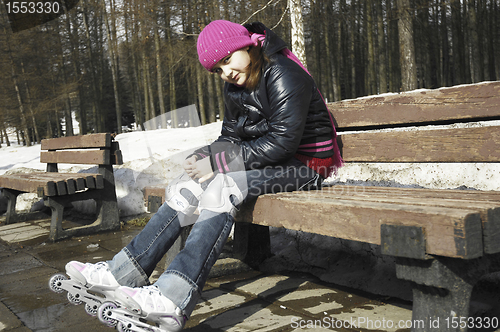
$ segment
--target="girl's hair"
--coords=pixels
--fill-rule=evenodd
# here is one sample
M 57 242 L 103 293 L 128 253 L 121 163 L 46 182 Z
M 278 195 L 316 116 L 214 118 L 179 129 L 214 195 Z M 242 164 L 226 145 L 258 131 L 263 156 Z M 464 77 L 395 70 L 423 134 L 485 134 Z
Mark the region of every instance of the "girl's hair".
M 246 89 L 251 91 L 255 89 L 259 83 L 261 79 L 265 65 L 269 62 L 269 58 L 265 54 L 262 47 L 260 43 L 256 46 L 251 45 L 248 51 L 250 59 L 250 63 L 248 67 L 249 73 L 245 86 Z

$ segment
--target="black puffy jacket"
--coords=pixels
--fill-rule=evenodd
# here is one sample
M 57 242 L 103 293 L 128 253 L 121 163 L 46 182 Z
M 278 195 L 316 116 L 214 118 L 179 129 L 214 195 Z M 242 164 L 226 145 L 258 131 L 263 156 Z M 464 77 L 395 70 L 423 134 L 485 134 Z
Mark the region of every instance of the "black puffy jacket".
M 195 151 L 202 156 L 211 155 L 213 168 L 221 170 L 221 162 L 219 153 L 226 153 L 225 160 L 230 160 L 234 158 L 237 149 L 227 149 L 228 144 L 216 144 L 227 142 L 234 143 L 241 151 L 245 169 L 263 168 L 268 165 L 276 165 L 293 158 L 301 144 L 307 144 L 330 140 L 332 136 L 333 129 L 326 106 L 312 77 L 293 61 L 282 55 L 280 51 L 286 48 L 285 42 L 261 23 L 254 23 L 244 26 L 251 32 L 266 35 L 262 47 L 270 61 L 264 69 L 260 83 L 253 92 L 226 82 L 224 87 L 225 111 L 221 135 L 213 145 Z M 333 151 L 327 151 L 326 155 L 310 154 L 315 157 L 325 158 L 333 156 Z

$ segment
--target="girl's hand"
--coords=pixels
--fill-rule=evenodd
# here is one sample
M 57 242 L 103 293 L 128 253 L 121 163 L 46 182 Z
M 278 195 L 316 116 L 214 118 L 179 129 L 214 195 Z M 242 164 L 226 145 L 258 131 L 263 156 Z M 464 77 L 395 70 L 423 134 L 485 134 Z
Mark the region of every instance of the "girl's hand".
M 192 172 L 194 176 L 191 178 L 199 178 L 198 182 L 200 183 L 204 182 L 209 179 L 214 175 L 211 164 L 210 158 L 208 157 L 200 160 L 196 162 L 194 166 L 195 166 Z
M 189 158 L 186 159 L 182 165 L 187 174 L 192 178 L 194 178 L 195 173 L 194 172 L 196 165 L 197 157 L 194 155 Z

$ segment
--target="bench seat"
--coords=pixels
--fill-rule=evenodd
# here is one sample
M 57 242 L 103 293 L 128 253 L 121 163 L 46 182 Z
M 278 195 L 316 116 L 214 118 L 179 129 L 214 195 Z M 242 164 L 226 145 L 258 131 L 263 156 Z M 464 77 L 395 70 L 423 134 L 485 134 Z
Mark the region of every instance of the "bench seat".
M 5 175 L 0 178 L 0 187 L 8 188 L 24 192 L 37 193 L 39 197 L 48 196 L 55 196 L 70 195 L 89 189 L 104 189 L 104 180 L 102 174 L 78 173 L 47 173 L 37 172 L 35 173 L 21 174 Z
M 109 133 L 100 133 L 80 136 L 65 137 L 42 140 L 41 145 L 40 161 L 47 164 L 47 171 L 43 172 L 8 174 L 0 176 L 0 187 L 8 200 L 6 220 L 7 224 L 45 216 L 37 213 L 17 213 L 15 208 L 18 195 L 25 193 L 36 193 L 51 210 L 51 226 L 49 239 L 54 241 L 73 236 L 84 235 L 106 230 L 112 230 L 120 227 L 116 193 L 113 170 L 113 165 L 122 164 L 122 157 L 118 144 Z M 64 230 L 62 224 L 64 208 L 73 202 L 93 199 L 96 203 L 96 220 L 91 224 Z M 61 163 L 74 164 L 97 165 L 97 173 L 70 173 L 58 172 L 58 167 Z

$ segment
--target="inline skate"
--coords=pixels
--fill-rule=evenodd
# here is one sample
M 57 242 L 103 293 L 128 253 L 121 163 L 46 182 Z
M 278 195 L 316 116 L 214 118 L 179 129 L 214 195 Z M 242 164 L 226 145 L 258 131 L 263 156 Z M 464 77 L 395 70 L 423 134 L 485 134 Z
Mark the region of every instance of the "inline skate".
M 66 264 L 66 275 L 59 273 L 52 276 L 49 281 L 49 288 L 56 293 L 60 293 L 67 291 L 67 297 L 70 303 L 77 305 L 84 303 L 86 312 L 92 316 L 96 316 L 100 305 L 104 302 L 111 300 L 115 290 L 120 286 L 109 270 L 107 263 L 103 262 L 94 264 L 86 263 L 86 264 L 75 261 L 72 261 Z
M 118 288 L 115 292 L 115 301 L 103 303 L 98 310 L 98 317 L 101 322 L 110 327 L 116 327 L 119 332 L 176 332 L 182 330 L 186 320 L 181 309 L 176 306 L 173 302 L 163 295 L 155 285 L 138 288 L 132 288 L 123 286 Z

